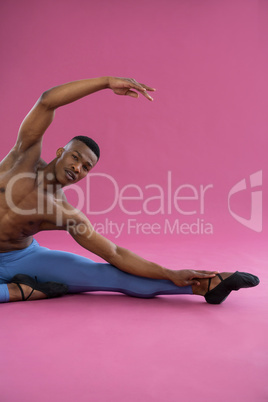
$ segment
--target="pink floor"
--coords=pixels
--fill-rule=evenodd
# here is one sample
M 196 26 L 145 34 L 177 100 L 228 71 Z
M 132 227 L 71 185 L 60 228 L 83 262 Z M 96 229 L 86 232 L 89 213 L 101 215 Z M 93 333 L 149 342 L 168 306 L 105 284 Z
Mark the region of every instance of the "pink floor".
M 26 401 L 92 401 L 96 402 L 119 401 L 175 401 L 213 401 L 222 402 L 229 401 L 260 402 L 268 400 L 267 317 L 267 254 L 262 247 L 238 244 L 214 244 L 213 251 L 207 242 L 193 241 L 181 244 L 179 248 L 171 243 L 162 250 L 158 244 L 132 244 L 135 251 L 152 260 L 161 262 L 175 268 L 179 258 L 179 267 L 195 267 L 212 269 L 249 271 L 260 276 L 261 284 L 255 288 L 232 293 L 221 306 L 207 305 L 200 296 L 163 296 L 148 300 L 137 299 L 118 294 L 99 293 L 68 295 L 60 299 L 43 300 L 24 303 L 1 304 L 1 402 Z M 75 244 L 73 251 L 82 252 Z

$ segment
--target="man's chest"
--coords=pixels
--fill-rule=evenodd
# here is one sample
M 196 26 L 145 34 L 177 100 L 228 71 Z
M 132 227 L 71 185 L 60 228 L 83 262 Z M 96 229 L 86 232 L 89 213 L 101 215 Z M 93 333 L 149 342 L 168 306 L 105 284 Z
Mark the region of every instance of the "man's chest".
M 57 198 L 52 194 L 37 186 L 35 179 L 30 177 L 24 178 L 20 177 L 15 180 L 11 180 L 6 183 L 0 181 L 0 188 L 2 188 L 2 193 L 0 189 L 0 223 L 1 227 L 8 231 L 17 232 L 22 232 L 28 235 L 32 235 L 40 230 L 44 230 L 44 224 L 57 225 L 57 218 L 60 213 L 60 204 Z

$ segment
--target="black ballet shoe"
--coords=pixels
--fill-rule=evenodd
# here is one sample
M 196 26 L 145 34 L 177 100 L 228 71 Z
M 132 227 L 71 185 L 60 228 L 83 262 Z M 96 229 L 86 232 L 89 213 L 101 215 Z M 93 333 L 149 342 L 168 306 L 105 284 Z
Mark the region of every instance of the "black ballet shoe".
M 17 274 L 9 281 L 12 283 L 16 283 L 19 288 L 21 292 L 22 296 L 22 300 L 24 301 L 28 300 L 34 291 L 35 290 L 41 291 L 42 292 L 49 298 L 59 297 L 67 293 L 68 292 L 68 288 L 66 285 L 55 282 L 51 282 L 39 283 L 37 282 L 37 278 L 35 275 L 35 280 L 31 277 L 27 275 L 23 274 Z M 20 284 L 23 284 L 31 287 L 32 289 L 31 293 L 29 294 L 27 298 L 25 298 L 25 296 Z
M 211 290 L 209 290 L 212 278 L 209 278 L 208 291 L 204 296 L 207 303 L 214 304 L 219 304 L 223 302 L 233 290 L 237 291 L 241 288 L 247 288 L 257 286 L 260 282 L 258 277 L 248 273 L 240 272 L 237 271 L 231 275 L 227 279 L 223 279 L 220 274 L 216 274 L 221 280 L 221 282 Z

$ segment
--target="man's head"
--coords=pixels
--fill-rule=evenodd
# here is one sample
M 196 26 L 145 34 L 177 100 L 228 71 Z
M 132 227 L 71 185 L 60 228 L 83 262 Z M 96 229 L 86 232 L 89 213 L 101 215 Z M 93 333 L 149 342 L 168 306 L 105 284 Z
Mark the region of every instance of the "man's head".
M 95 154 L 96 155 L 98 160 L 99 160 L 100 154 L 100 150 L 98 145 L 94 140 L 89 137 L 80 135 L 81 136 L 76 136 L 72 138 L 69 142 L 69 143 L 75 140 L 81 141 L 82 142 L 88 146 Z
M 92 139 L 88 137 L 84 136 L 76 136 L 70 140 L 64 148 L 59 148 L 56 153 L 57 157 L 55 167 L 55 174 L 58 181 L 64 186 L 77 182 L 84 178 L 91 169 L 95 166 L 98 161 L 100 154 L 100 150 L 98 144 Z

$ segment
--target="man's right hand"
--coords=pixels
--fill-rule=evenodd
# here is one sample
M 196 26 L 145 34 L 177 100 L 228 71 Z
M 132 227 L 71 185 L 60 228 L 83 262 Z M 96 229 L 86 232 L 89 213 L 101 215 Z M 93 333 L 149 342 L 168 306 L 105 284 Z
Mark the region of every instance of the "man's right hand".
M 153 101 L 152 97 L 146 91 L 154 91 L 154 89 L 138 82 L 135 79 L 108 77 L 97 78 L 75 81 L 54 87 L 43 93 L 32 109 L 25 118 L 22 123 L 19 130 L 17 141 L 15 148 L 17 153 L 21 154 L 31 148 L 31 163 L 35 164 L 40 157 L 42 138 L 46 130 L 53 120 L 56 108 L 60 107 L 75 101 L 100 90 L 107 88 L 112 89 L 115 94 L 122 95 L 126 95 L 137 98 L 140 91 L 148 100 Z M 33 154 L 33 147 L 35 147 L 35 151 Z
M 147 98 L 148 100 L 153 101 L 153 98 L 146 92 L 149 91 L 155 91 L 155 89 L 143 84 L 138 83 L 135 79 L 124 78 L 110 77 L 109 76 L 108 85 L 108 86 L 115 94 L 120 95 L 125 95 L 137 98 L 140 96 L 137 92 L 133 91 L 133 89 L 139 92 Z

